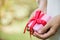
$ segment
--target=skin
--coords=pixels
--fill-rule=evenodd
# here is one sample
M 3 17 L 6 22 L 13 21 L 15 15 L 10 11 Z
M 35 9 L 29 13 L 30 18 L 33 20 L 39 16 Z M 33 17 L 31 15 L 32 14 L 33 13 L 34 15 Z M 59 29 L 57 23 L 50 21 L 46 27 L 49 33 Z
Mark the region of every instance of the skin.
M 59 27 L 60 29 L 60 15 L 58 15 L 54 17 L 44 26 L 46 27 L 44 27 L 40 30 L 37 32 L 39 33 L 35 32 L 34 32 L 33 36 L 34 36 L 40 39 L 45 40 L 54 35 L 54 33 L 55 35 L 58 29 Z M 30 18 L 32 18 L 35 14 L 36 11 L 40 9 L 39 8 L 35 10 L 32 14 Z M 46 30 L 50 29 L 49 30 L 49 31 Z M 28 28 L 28 30 L 29 30 L 29 29 Z
M 52 18 L 45 26 L 45 27 L 43 27 L 42 29 L 38 31 L 38 33 L 37 32 L 34 32 L 33 36 L 37 37 L 38 38 L 43 40 L 45 40 L 50 37 L 53 36 L 54 34 L 56 34 L 57 30 L 58 30 L 58 28 L 60 28 L 60 15 L 58 15 Z M 46 8 L 47 8 L 47 0 L 38 0 L 38 4 L 39 4 L 38 8 L 32 14 L 30 18 L 32 18 L 35 15 L 35 13 L 37 10 L 40 10 L 43 11 L 44 13 L 47 13 Z M 28 30 L 29 30 L 29 29 Z M 49 29 L 49 30 L 48 30 Z M 48 30 L 48 31 L 47 30 Z
M 46 39 L 54 35 L 54 33 L 55 35 L 58 29 L 59 27 L 60 29 L 60 15 L 58 15 L 56 16 L 49 21 L 45 26 L 46 27 L 44 27 L 40 30 L 37 32 L 39 33 L 35 32 L 34 33 L 33 35 L 38 38 L 45 39 Z M 50 29 L 49 30 L 49 31 L 46 30 Z

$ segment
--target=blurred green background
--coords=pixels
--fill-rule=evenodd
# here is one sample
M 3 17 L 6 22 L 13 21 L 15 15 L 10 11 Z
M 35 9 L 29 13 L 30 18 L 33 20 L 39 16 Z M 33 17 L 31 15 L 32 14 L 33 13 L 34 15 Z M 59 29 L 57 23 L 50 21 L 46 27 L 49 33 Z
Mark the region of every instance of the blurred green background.
M 33 36 L 30 38 L 30 35 L 29 32 L 27 32 L 25 34 L 23 33 L 26 24 L 28 22 L 29 16 L 31 15 L 32 11 L 34 11 L 34 9 L 36 9 L 37 8 L 37 3 L 36 3 L 36 0 L 0 0 L 0 1 L 2 1 L 2 3 L 4 3 L 4 5 L 3 6 L 1 6 L 2 9 L 2 7 L 6 9 L 11 5 L 20 5 L 21 6 L 21 5 L 27 5 L 28 6 L 29 10 L 28 9 L 26 9 L 27 10 L 27 13 L 26 12 L 22 14 L 25 14 L 23 16 L 21 16 L 21 13 L 19 18 L 17 18 L 17 20 L 16 19 L 13 19 L 13 21 L 12 22 L 6 25 L 5 24 L 2 24 L 2 21 L 0 21 L 0 40 L 41 40 L 35 37 L 34 37 Z M 0 15 L 0 20 L 3 18 L 2 16 Z M 2 14 L 1 11 L 0 11 L 0 14 Z M 9 20 L 11 20 L 10 17 Z M 21 18 L 20 20 L 19 18 Z M 2 10 L 0 9 L 0 10 Z M 27 15 L 25 16 L 25 15 Z M 22 18 L 22 17 L 24 17 Z M 23 9 L 24 10 L 24 9 Z M 3 11 L 4 12 L 4 11 Z M 24 12 L 24 11 L 23 11 Z M 14 15 L 14 14 L 13 14 Z
M 16 22 L 15 20 L 14 24 L 12 24 L 12 26 L 5 26 L 3 27 L 11 27 L 12 28 L 13 25 L 15 27 L 18 27 L 19 25 L 19 31 L 13 32 L 12 30 L 12 33 L 5 32 L 4 30 L 0 31 L 0 36 L 1 34 L 0 38 L 4 40 L 31 40 L 32 39 L 33 40 L 39 40 L 39 39 L 32 36 L 30 39 L 30 37 L 30 36 L 29 32 L 24 33 L 26 34 L 23 33 L 24 29 L 25 26 L 28 20 L 28 18 L 27 18 L 23 21 L 22 21 L 18 22 L 20 21 Z M 8 30 L 9 30 L 9 29 L 8 28 Z M 14 30 L 15 30 L 15 29 L 14 28 Z M 16 30 L 17 30 L 17 29 L 16 28 Z

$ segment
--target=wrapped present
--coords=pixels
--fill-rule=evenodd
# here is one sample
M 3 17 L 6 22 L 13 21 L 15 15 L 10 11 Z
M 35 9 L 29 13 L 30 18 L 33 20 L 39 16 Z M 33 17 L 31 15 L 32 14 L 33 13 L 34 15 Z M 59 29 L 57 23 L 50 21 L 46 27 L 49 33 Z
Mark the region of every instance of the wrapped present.
M 42 27 L 44 27 L 51 18 L 52 17 L 48 15 L 43 13 L 42 11 L 38 10 L 37 12 L 36 10 L 35 16 L 31 19 L 29 21 L 26 26 L 24 30 L 24 34 L 25 33 L 27 28 L 29 28 L 30 32 L 30 37 L 32 35 L 34 31 L 38 32 Z

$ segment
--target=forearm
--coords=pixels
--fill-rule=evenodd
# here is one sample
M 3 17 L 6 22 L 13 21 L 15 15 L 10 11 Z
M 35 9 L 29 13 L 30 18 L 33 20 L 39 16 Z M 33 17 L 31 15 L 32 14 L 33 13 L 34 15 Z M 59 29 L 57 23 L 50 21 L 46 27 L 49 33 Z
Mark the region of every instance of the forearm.
M 42 11 L 46 11 L 47 9 L 47 0 L 37 0 L 38 4 L 38 6 Z

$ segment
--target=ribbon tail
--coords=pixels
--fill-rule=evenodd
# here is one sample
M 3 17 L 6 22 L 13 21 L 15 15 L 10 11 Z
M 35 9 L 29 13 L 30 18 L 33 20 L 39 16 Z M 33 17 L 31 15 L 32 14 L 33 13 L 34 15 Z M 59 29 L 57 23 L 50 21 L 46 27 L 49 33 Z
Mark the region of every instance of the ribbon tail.
M 25 28 L 23 33 L 25 33 L 28 26 L 28 23 Z
M 31 36 L 32 35 L 34 30 L 33 29 L 33 28 L 36 23 L 36 21 L 34 21 L 31 26 L 30 29 L 30 38 Z
M 23 34 L 24 32 L 25 34 L 27 27 L 28 29 L 28 24 L 33 20 L 31 19 L 27 24 L 25 27 Z
M 25 28 L 23 33 L 27 32 L 26 31 L 26 26 Z

